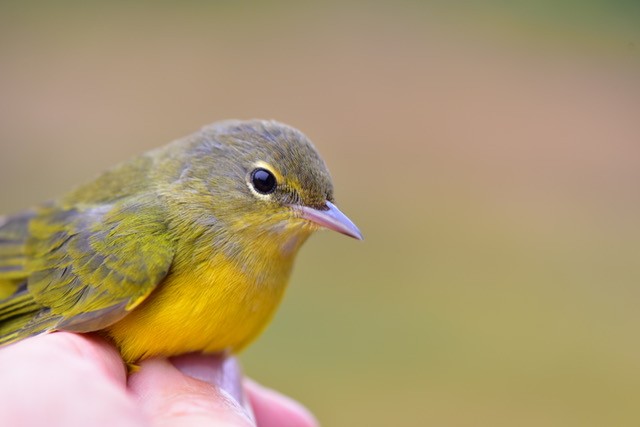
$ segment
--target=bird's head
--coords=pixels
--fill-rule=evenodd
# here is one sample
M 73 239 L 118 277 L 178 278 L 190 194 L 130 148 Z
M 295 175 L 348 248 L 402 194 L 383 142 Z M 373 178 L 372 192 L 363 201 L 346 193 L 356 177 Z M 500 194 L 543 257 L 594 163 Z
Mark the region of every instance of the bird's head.
M 193 212 L 201 222 L 208 222 L 219 231 L 218 235 L 230 242 L 234 236 L 242 236 L 263 244 L 276 243 L 284 252 L 294 252 L 314 230 L 329 229 L 362 240 L 361 231 L 334 205 L 333 184 L 325 163 L 307 137 L 292 127 L 273 121 L 252 120 L 248 121 L 225 121 L 205 127 L 201 132 L 187 139 L 188 146 L 180 178 L 184 185 L 184 190 L 197 197 L 199 209 Z

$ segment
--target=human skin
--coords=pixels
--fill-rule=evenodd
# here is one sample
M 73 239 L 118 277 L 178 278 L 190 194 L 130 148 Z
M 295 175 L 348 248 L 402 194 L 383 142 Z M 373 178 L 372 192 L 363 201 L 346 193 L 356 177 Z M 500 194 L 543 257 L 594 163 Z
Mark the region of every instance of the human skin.
M 235 359 L 191 354 L 171 359 L 150 359 L 142 362 L 138 371 L 127 377 L 125 365 L 115 347 L 99 337 L 60 332 L 27 339 L 0 350 L 0 425 L 20 427 L 42 426 L 68 426 L 173 427 L 223 426 L 228 427 L 316 427 L 317 423 L 311 414 L 297 402 L 242 377 L 241 371 Z

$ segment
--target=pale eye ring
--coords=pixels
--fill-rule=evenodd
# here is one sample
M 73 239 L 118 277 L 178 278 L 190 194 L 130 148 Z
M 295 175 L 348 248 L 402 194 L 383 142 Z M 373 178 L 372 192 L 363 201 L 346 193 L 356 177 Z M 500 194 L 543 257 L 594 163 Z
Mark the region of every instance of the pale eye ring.
M 266 169 L 262 168 L 257 168 L 251 172 L 250 182 L 255 191 L 262 195 L 266 195 L 270 194 L 274 192 L 277 186 L 277 182 L 276 178 L 273 173 Z

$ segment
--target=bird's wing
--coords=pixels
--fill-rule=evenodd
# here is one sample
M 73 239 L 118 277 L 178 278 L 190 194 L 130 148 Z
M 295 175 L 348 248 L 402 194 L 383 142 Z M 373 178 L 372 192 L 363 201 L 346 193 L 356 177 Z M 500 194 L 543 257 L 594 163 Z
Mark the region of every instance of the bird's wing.
M 38 317 L 46 316 L 49 326 L 55 318 L 54 328 L 82 332 L 101 329 L 119 320 L 146 298 L 168 273 L 174 256 L 174 245 L 167 228 L 165 211 L 154 198 L 137 196 L 111 205 L 62 208 L 54 205 L 43 209 L 29 224 L 30 236 L 26 243 L 26 268 L 29 273 L 26 290 L 36 303 L 44 308 Z

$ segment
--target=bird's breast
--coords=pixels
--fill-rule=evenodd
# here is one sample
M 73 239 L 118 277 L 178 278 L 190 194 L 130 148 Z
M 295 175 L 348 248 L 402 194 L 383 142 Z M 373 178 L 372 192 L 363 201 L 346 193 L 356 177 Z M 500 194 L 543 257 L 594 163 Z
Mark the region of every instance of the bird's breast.
M 275 259 L 269 264 L 261 260 L 260 265 L 252 265 L 250 260 L 231 260 L 221 254 L 195 265 L 176 266 L 149 298 L 120 321 L 108 328 L 105 332 L 111 336 L 119 347 L 126 362 L 133 362 L 142 358 L 157 356 L 169 356 L 198 351 L 211 352 L 236 351 L 244 346 L 256 336 L 269 321 L 282 296 L 288 280 L 292 259 Z

